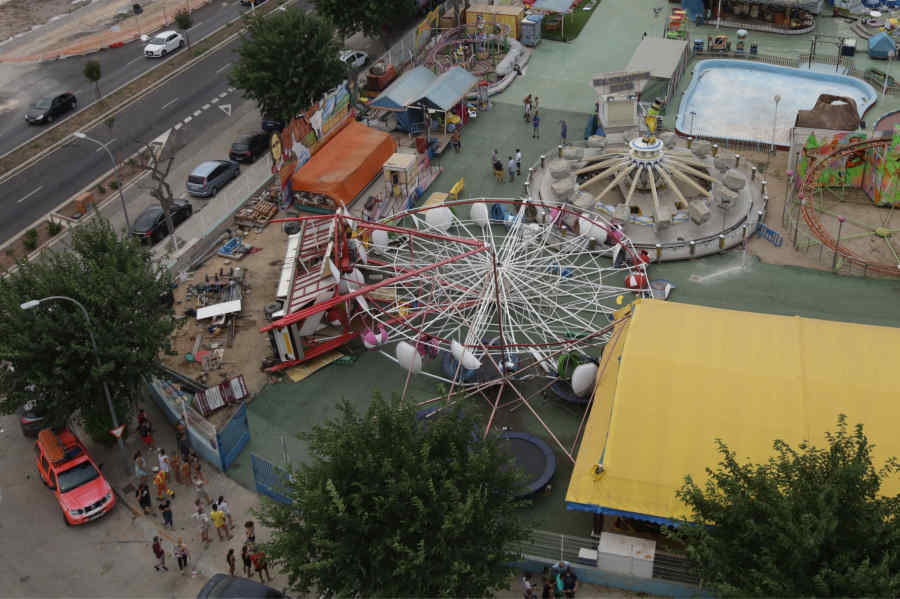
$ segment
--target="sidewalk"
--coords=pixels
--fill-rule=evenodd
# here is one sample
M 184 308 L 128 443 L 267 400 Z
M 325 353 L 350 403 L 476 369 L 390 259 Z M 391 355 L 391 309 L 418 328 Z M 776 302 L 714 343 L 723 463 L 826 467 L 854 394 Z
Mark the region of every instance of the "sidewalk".
M 170 489 L 176 493 L 172 503 L 174 530 L 163 527 L 162 517 L 157 510 L 156 491 L 150 482 L 153 511 L 153 516 L 145 516 L 135 499 L 136 480 L 132 469 L 125 475 L 122 470 L 118 447 L 109 448 L 95 447 L 91 449 L 97 461 L 107 464 L 104 473 L 114 489 L 121 504 L 117 509 L 129 509 L 145 534 L 148 544 L 154 536 L 159 536 L 167 553 L 167 565 L 177 574 L 176 560 L 172 554 L 177 538 L 182 538 L 190 553 L 189 569 L 197 572 L 196 576 L 209 577 L 216 573 L 228 573 L 226 555 L 229 548 L 235 549 L 237 564 L 236 575 L 241 575 L 241 548 L 245 538 L 243 523 L 249 520 L 255 521 L 257 542 L 269 541 L 270 531 L 262 526 L 251 511 L 261 506 L 260 498 L 257 494 L 242 487 L 208 464 L 203 463 L 203 472 L 207 479 L 206 491 L 214 502 L 221 494 L 228 502 L 234 525 L 232 540 L 220 541 L 213 527 L 210 531 L 211 544 L 204 548 L 198 522 L 190 516 L 195 510 L 194 503 L 196 496 L 191 486 L 178 484 L 173 475 Z M 173 428 L 151 400 L 142 404 L 153 425 L 153 437 L 157 447 L 164 448 L 168 456 L 178 455 Z M 125 443 L 129 460 L 138 449 L 142 450 L 148 469 L 158 465 L 156 451 L 146 449 L 135 432 L 136 422 L 129 422 L 130 437 Z M 283 589 L 287 586 L 287 579 L 270 566 L 273 581 L 265 583 L 274 588 Z
M 144 12 L 136 17 L 131 10 L 135 0 L 100 0 L 46 24 L 0 48 L 0 62 L 30 62 L 52 60 L 88 54 L 109 48 L 115 48 L 140 38 L 141 34 L 152 34 L 173 21 L 176 12 L 184 8 L 195 10 L 207 4 L 211 0 L 151 0 L 147 2 L 139 2 Z

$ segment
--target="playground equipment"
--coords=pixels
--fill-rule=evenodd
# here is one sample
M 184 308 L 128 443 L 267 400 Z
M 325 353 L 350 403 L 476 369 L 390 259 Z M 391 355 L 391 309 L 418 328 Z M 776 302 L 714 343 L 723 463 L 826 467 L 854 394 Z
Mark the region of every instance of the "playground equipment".
M 895 153 L 898 137 L 867 140 L 857 134 L 841 143 L 818 146 L 820 152 L 810 152 L 810 148 L 804 148 L 804 156 L 798 167 L 797 199 L 800 203 L 800 212 L 812 235 L 833 252 L 833 268 L 839 268 L 838 260 L 863 268 L 864 272 L 896 276 L 900 275 L 900 250 L 893 239 L 900 229 L 891 225 L 893 213 L 900 197 L 896 177 L 898 166 Z M 861 187 L 876 205 L 888 206 L 876 225 L 860 222 L 838 216 L 837 234 L 833 235 L 822 221 L 823 216 L 837 217 L 822 208 L 823 202 L 815 196 L 831 189 L 843 189 L 847 187 Z M 846 242 L 859 237 L 870 238 L 875 246 L 882 242 L 893 258 L 893 262 L 878 262 L 848 247 Z M 855 225 L 862 233 L 840 235 L 845 221 Z
M 666 31 L 666 38 L 668 39 L 685 40 L 687 35 L 685 11 L 680 9 L 673 9 L 672 13 L 670 16 Z

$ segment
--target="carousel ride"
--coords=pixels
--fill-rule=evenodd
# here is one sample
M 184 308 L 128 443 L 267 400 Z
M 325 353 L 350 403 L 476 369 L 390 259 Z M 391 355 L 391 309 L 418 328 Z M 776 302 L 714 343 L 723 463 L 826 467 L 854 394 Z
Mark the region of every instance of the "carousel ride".
M 485 429 L 486 435 L 506 389 L 512 392 L 514 403 L 527 407 L 570 459 L 570 449 L 563 447 L 532 406 L 535 395 L 548 391 L 566 401 L 587 404 L 594 384 L 603 347 L 610 337 L 615 313 L 634 298 L 655 295 L 647 276 L 648 257 L 637 252 L 619 228 L 594 212 L 521 200 L 472 199 L 409 210 L 392 216 L 389 221 L 369 222 L 342 213 L 292 219 L 302 222 L 291 294 L 282 315 L 266 328 L 276 344 L 290 342 L 290 350 L 272 370 L 293 366 L 358 337 L 367 348 L 375 349 L 407 371 L 406 386 L 413 375 L 439 380 L 449 392 L 420 403 L 426 405 L 491 392 L 491 416 Z M 306 230 L 318 236 L 306 241 L 301 237 Z M 529 397 L 519 387 L 528 383 Z

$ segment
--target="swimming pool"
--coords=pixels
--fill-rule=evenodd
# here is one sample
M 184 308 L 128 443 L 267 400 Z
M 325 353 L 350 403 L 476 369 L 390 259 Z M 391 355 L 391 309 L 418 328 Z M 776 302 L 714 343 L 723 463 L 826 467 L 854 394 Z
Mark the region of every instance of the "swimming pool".
M 798 110 L 813 108 L 820 94 L 830 94 L 854 98 L 861 116 L 875 103 L 877 93 L 872 86 L 861 80 L 843 75 L 818 72 L 740 60 L 712 59 L 702 61 L 695 65 L 692 80 L 684 94 L 676 121 L 676 129 L 681 133 L 771 143 L 775 113 L 774 95 L 780 95 L 775 126 L 775 144 L 784 146 L 789 145 L 790 130 L 794 124 Z

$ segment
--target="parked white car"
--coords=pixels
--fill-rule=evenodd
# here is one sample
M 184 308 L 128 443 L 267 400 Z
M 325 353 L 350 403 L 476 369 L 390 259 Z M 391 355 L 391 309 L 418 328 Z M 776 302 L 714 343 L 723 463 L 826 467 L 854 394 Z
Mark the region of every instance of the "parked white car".
M 179 33 L 171 30 L 161 32 L 154 36 L 146 45 L 144 49 L 144 55 L 149 58 L 162 57 L 184 46 L 185 44 L 185 38 Z
M 351 50 L 344 50 L 340 52 L 339 59 L 352 68 L 359 68 L 365 65 L 368 59 L 368 55 L 365 51 Z

